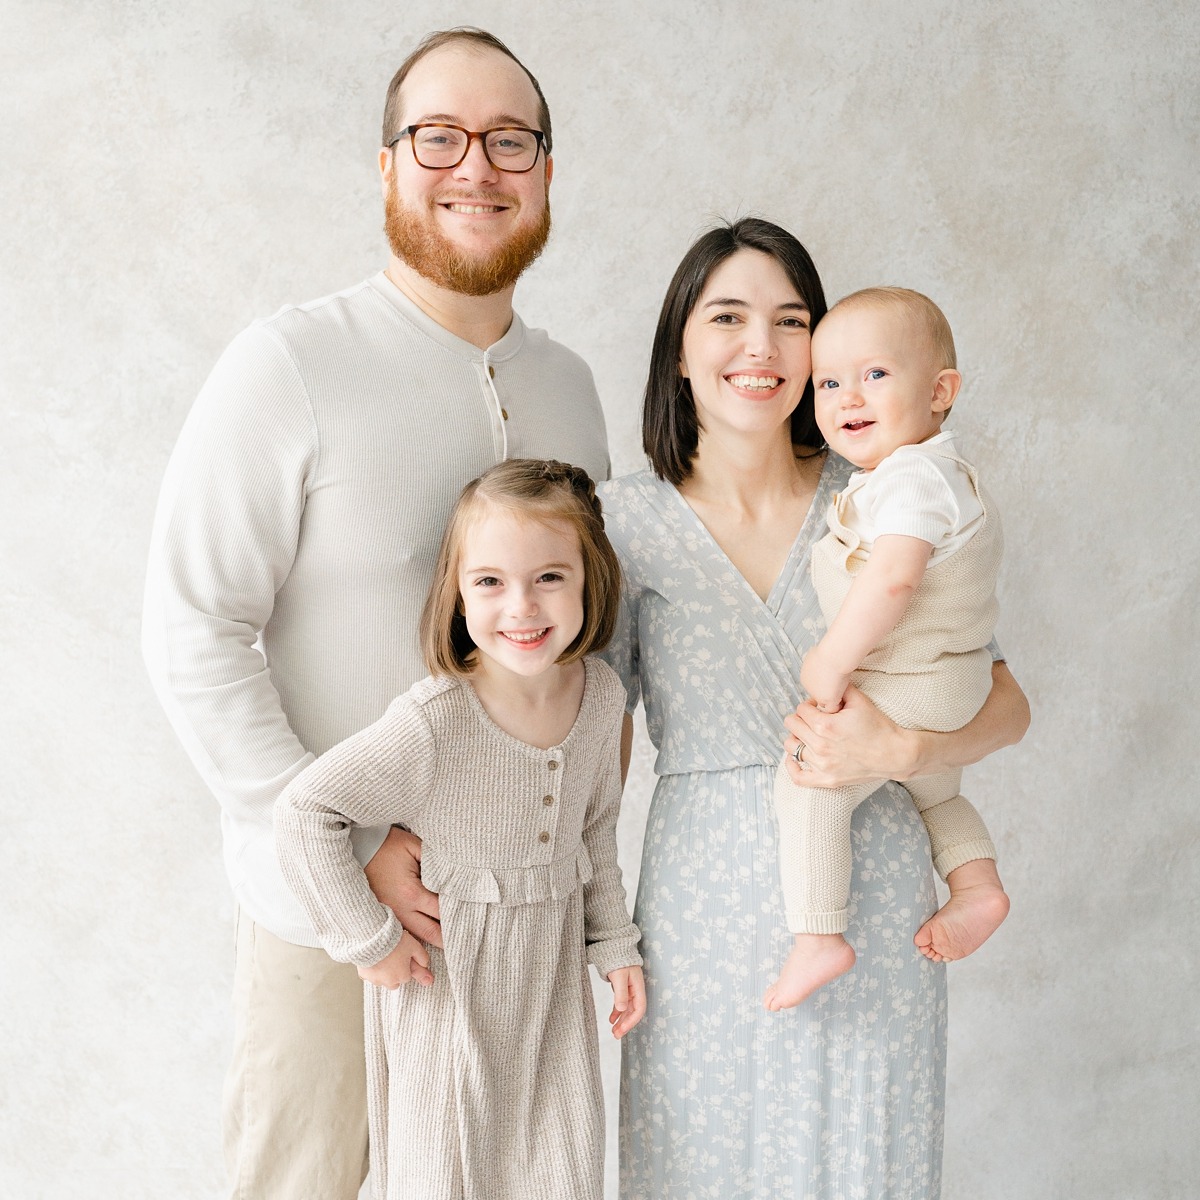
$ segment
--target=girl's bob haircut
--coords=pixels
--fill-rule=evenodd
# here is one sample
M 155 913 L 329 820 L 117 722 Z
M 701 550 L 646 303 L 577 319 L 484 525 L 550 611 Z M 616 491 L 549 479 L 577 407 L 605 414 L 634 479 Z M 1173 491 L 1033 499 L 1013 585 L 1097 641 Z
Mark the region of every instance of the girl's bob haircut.
M 690 476 L 699 438 L 699 424 L 690 382 L 679 373 L 685 326 L 714 270 L 739 250 L 756 250 L 769 256 L 780 265 L 809 311 L 810 328 L 814 329 L 827 310 L 826 299 L 816 267 L 804 246 L 788 231 L 761 218 L 748 217 L 716 227 L 701 236 L 686 252 L 668 288 L 655 333 L 643 406 L 643 448 L 657 476 L 679 486 Z M 791 418 L 792 444 L 817 450 L 824 444 L 815 420 L 811 377 Z
M 494 466 L 464 487 L 451 515 L 440 548 L 431 586 L 420 620 L 419 638 L 426 668 L 433 675 L 465 677 L 473 670 L 469 657 L 476 648 L 468 632 L 459 591 L 458 577 L 466 531 L 488 508 L 505 510 L 524 518 L 545 523 L 564 522 L 578 533 L 584 570 L 583 606 L 584 614 L 581 630 L 557 661 L 565 665 L 604 648 L 614 633 L 620 601 L 621 581 L 618 560 L 604 530 L 601 505 L 590 477 L 584 469 L 553 460 L 511 459 Z

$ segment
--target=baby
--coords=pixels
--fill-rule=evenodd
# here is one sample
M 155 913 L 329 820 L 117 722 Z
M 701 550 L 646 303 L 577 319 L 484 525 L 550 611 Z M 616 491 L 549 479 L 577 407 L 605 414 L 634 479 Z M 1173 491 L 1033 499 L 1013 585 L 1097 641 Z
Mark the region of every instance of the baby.
M 894 722 L 909 729 L 957 730 L 976 714 L 990 691 L 992 656 L 988 649 L 997 615 L 995 584 L 1003 545 L 998 514 L 942 423 L 961 387 L 951 330 L 939 307 L 922 294 L 901 288 L 872 288 L 849 295 L 832 308 L 813 333 L 812 350 L 816 419 L 829 447 L 859 468 L 828 511 L 829 532 L 813 549 L 813 577 L 828 631 L 803 661 L 800 682 L 821 711 L 837 712 L 848 684 L 857 686 Z M 797 788 L 782 765 L 776 779 L 775 800 L 780 828 L 783 893 L 794 944 L 779 978 L 763 999 L 771 1011 L 791 1007 L 852 967 L 856 954 L 845 938 L 851 871 L 851 813 L 879 784 L 837 788 Z M 960 958 L 976 949 L 1003 921 L 1010 906 L 996 870 L 994 846 L 977 812 L 960 793 L 961 770 L 906 782 L 928 830 L 935 867 L 950 886 L 950 900 L 915 935 L 916 946 L 934 962 Z M 802 744 L 794 755 L 805 770 Z

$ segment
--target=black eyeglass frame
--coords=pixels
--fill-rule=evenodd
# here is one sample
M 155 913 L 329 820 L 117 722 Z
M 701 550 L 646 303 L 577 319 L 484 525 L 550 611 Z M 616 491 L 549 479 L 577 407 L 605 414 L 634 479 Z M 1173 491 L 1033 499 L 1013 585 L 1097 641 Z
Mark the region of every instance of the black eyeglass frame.
M 387 145 L 390 150 L 405 136 L 409 137 L 414 159 L 421 168 L 432 170 L 445 170 L 457 168 L 469 154 L 472 140 L 478 138 L 488 163 L 495 169 L 507 173 L 527 173 L 536 167 L 540 153 L 544 150 L 548 157 L 550 151 L 546 136 L 542 131 L 525 127 L 515 126 L 498 127 L 482 131 L 472 131 L 463 127 L 443 122 L 425 122 L 403 127 Z M 439 166 L 430 166 L 420 161 L 414 137 L 418 131 L 427 128 L 454 130 L 463 133 L 467 138 L 462 154 L 457 161 Z M 487 138 L 491 133 L 518 132 L 533 135 L 537 142 L 534 159 L 528 167 L 516 169 L 494 162 L 488 152 Z

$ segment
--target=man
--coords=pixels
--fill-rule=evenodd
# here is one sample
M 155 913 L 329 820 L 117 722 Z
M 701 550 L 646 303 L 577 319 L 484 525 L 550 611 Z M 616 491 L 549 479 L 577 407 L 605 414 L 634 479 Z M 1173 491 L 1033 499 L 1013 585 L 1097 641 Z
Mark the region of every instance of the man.
M 233 1197 L 351 1199 L 365 1174 L 366 1124 L 360 985 L 354 967 L 331 962 L 281 878 L 270 824 L 273 801 L 290 780 L 319 754 L 380 716 L 390 701 L 423 675 L 416 627 L 446 516 L 462 484 L 504 457 L 556 457 L 608 476 L 604 422 L 590 372 L 580 358 L 523 324 L 511 307 L 516 279 L 541 251 L 549 231 L 551 121 L 537 81 L 499 40 L 477 29 L 431 34 L 403 64 L 389 87 L 379 161 L 391 254 L 387 269 L 353 288 L 255 323 L 230 344 L 200 393 L 169 464 L 156 519 L 146 593 L 144 652 L 151 675 L 176 732 L 221 804 L 226 865 L 238 906 L 234 1058 L 224 1095 L 226 1152 Z M 397 830 L 355 830 L 355 848 L 378 895 L 418 937 L 439 943 L 436 899 L 411 880 L 415 841 Z

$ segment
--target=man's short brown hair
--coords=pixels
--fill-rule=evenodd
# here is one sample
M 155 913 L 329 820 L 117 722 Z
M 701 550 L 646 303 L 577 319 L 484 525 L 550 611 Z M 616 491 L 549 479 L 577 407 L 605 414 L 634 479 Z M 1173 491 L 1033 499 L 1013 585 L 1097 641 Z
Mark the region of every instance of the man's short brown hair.
M 497 51 L 508 57 L 521 68 L 534 88 L 538 101 L 537 125 L 545 138 L 545 152 L 548 157 L 552 150 L 552 135 L 550 113 L 540 85 L 535 77 L 501 40 L 491 33 L 476 27 L 460 26 L 451 29 L 433 32 L 426 36 L 404 61 L 394 75 L 388 87 L 383 118 L 381 145 L 385 146 L 392 141 L 400 127 L 401 89 L 404 80 L 415 65 L 428 54 L 446 45 L 457 43 L 467 44 L 481 51 L 489 49 Z

